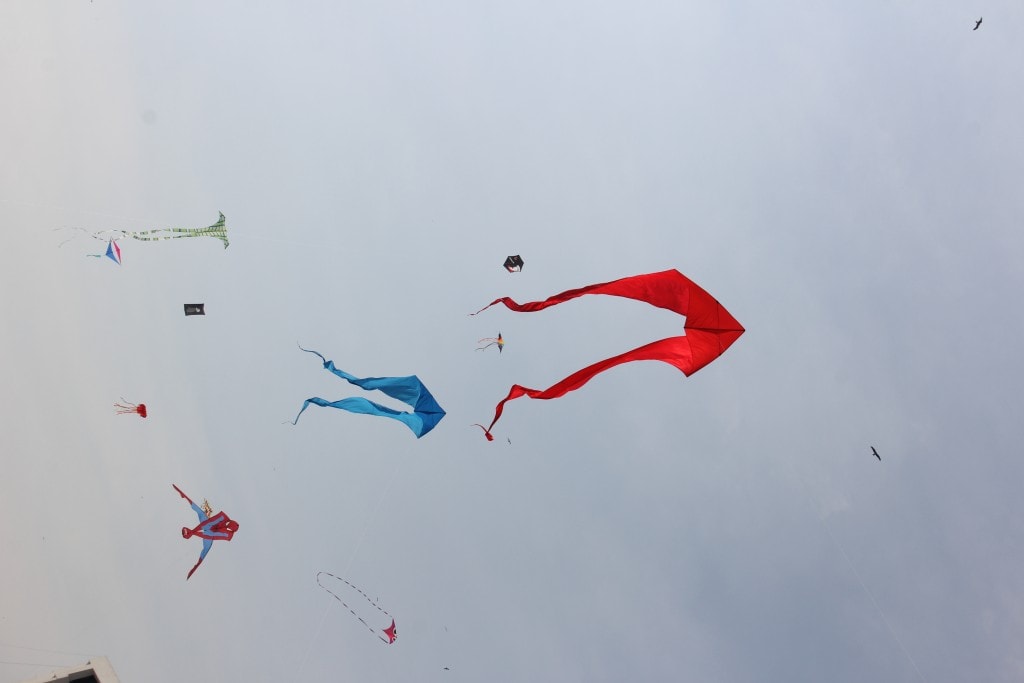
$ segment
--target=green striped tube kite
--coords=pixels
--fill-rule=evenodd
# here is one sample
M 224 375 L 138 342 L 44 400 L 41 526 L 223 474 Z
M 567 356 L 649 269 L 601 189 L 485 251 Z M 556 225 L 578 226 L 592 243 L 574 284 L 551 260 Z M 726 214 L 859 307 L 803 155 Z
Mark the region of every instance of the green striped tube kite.
M 159 241 L 195 237 L 213 237 L 222 241 L 225 249 L 229 246 L 226 224 L 226 219 L 223 213 L 219 211 L 219 218 L 216 223 L 202 228 L 161 228 L 137 231 L 115 230 L 106 230 L 98 232 L 90 232 L 82 228 L 73 228 L 84 232 L 94 239 L 110 243 L 114 240 L 130 238 L 141 241 Z M 71 239 L 63 241 L 60 246 L 62 245 Z
M 194 237 L 202 237 L 207 236 L 222 240 L 225 250 L 229 245 L 224 213 L 219 213 L 219 219 L 215 224 L 201 228 L 162 228 L 140 231 L 120 231 L 127 237 L 142 241 L 156 241 Z

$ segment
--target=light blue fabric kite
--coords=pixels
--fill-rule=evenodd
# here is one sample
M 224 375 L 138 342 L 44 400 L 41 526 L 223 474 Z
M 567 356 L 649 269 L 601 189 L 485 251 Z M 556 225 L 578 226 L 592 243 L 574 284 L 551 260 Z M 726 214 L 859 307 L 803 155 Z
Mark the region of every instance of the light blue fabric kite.
M 337 408 L 351 412 L 391 418 L 403 422 L 419 438 L 431 431 L 446 414 L 417 376 L 366 378 L 358 378 L 336 368 L 334 363 L 315 351 L 300 347 L 303 351 L 316 354 L 322 359 L 324 368 L 339 377 L 367 391 L 377 390 L 412 407 L 413 413 L 398 411 L 360 397 L 351 397 L 331 402 L 318 397 L 312 397 L 304 401 L 303 405 L 292 424 L 296 424 L 301 415 L 311 403 L 323 407 Z

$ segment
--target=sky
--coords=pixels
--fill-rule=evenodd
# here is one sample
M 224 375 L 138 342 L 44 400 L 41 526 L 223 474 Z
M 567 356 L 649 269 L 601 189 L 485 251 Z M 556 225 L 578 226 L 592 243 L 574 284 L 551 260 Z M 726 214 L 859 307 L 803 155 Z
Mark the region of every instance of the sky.
M 0 220 L 8 254 L 0 274 L 0 460 L 0 683 L 14 683 L 105 654 L 124 682 L 326 680 L 455 681 L 1018 681 L 1024 678 L 1024 595 L 1020 441 L 1024 268 L 1024 8 L 1013 2 L 804 3 L 355 1 L 153 3 L 8 0 L 0 5 Z M 680 332 L 680 317 L 638 302 L 590 296 L 531 315 L 497 308 L 467 316 L 499 296 L 535 301 L 568 289 L 674 267 L 715 296 L 748 331 L 721 357 L 689 378 L 661 362 L 620 365 L 559 400 L 510 402 L 490 444 L 472 423 L 486 423 L 512 383 L 543 389 L 589 363 Z M 421 440 L 398 422 L 314 407 L 290 425 L 304 398 L 359 396 L 297 342 L 358 376 L 419 375 L 448 415 Z M 156 243 L 122 240 L 123 265 L 84 256 L 104 249 L 84 232 L 207 226 L 221 211 L 227 216 L 230 248 L 209 237 Z M 398 641 L 386 647 L 316 583 L 320 570 L 347 578 L 396 618 Z M 186 583 L 202 544 L 179 533 L 196 518 L 171 484 L 240 522 Z M 148 419 L 114 414 L 118 398 L 147 403 Z M 477 340 L 502 332 L 505 352 L 476 352 Z M 500 266 L 508 254 L 522 254 L 525 270 L 511 275 Z M 205 302 L 205 317 L 184 317 L 182 303 Z

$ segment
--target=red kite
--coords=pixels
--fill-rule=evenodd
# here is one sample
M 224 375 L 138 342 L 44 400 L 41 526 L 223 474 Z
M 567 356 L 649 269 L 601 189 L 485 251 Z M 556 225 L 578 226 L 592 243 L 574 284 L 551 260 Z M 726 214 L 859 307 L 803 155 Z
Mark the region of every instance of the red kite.
M 617 365 L 638 360 L 657 360 L 670 364 L 689 376 L 722 355 L 745 331 L 738 322 L 714 297 L 676 270 L 628 277 L 610 282 L 591 285 L 554 295 L 543 301 L 520 304 L 507 297 L 498 298 L 473 315 L 499 303 L 516 312 L 535 312 L 589 294 L 602 294 L 638 300 L 685 316 L 684 335 L 659 340 L 585 367 L 545 390 L 530 389 L 517 384 L 512 386 L 507 396 L 497 404 L 493 420 L 488 427 L 480 425 L 489 441 L 493 440 L 491 429 L 501 416 L 506 402 L 525 395 L 534 399 L 554 399 L 580 388 L 596 375 Z
M 147 418 L 147 409 L 145 404 L 136 404 L 126 401 L 122 396 L 121 400 L 125 403 L 115 403 L 116 413 L 119 414 L 138 414 L 143 418 Z

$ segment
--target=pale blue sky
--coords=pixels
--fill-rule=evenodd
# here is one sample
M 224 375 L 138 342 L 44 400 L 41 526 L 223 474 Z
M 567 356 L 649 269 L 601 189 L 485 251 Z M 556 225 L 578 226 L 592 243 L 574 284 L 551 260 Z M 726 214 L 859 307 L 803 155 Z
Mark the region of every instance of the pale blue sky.
M 793 3 L 174 2 L 7 2 L 0 4 L 0 222 L 8 241 L 0 313 L 0 458 L 0 683 L 13 683 L 102 653 L 126 682 L 371 679 L 392 681 L 683 680 L 724 682 L 1019 681 L 1024 673 L 1021 405 L 1024 264 L 1024 10 L 1016 3 L 861 3 L 842 8 Z M 500 295 L 535 300 L 572 287 L 675 267 L 712 293 L 749 330 L 723 357 L 690 378 L 657 362 L 622 365 L 561 400 L 510 403 L 489 444 L 478 429 L 513 382 L 543 388 L 597 359 L 679 332 L 678 317 L 634 302 L 592 297 L 532 315 L 497 309 L 466 316 Z M 421 441 L 395 422 L 313 408 L 289 426 L 304 398 L 359 395 L 294 346 L 297 340 L 357 375 L 419 375 L 449 415 Z M 122 243 L 124 265 L 83 257 L 101 244 L 84 238 L 57 248 L 68 227 L 134 229 L 208 226 L 224 211 L 232 242 Z M 386 648 L 316 585 L 317 570 L 343 575 L 379 599 L 398 621 L 399 642 Z M 240 521 L 233 542 L 216 546 L 190 582 L 184 582 L 201 544 L 178 533 L 195 518 L 171 483 Z M 148 403 L 148 420 L 112 414 L 118 396 Z M 505 353 L 475 353 L 476 340 L 503 332 Z M 510 252 L 524 255 L 524 273 L 509 276 L 500 265 Z M 184 318 L 181 303 L 205 301 L 205 318 Z

